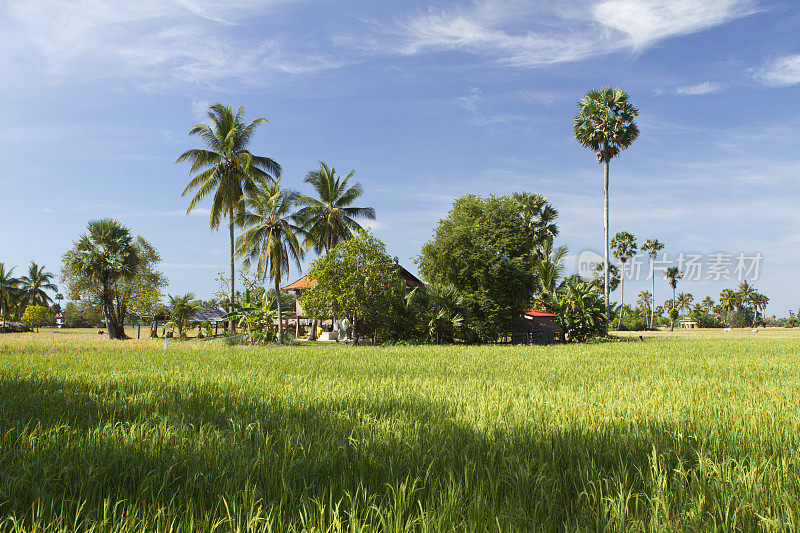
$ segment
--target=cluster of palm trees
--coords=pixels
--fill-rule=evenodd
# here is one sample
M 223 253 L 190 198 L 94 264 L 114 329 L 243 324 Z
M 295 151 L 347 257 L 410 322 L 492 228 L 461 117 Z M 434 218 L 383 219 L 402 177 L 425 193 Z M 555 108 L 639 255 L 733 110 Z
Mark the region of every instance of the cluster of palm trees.
M 54 275 L 32 261 L 28 270 L 28 274 L 17 278 L 13 276 L 15 268 L 6 269 L 4 264 L 0 262 L 0 311 L 2 315 L 3 327 L 5 327 L 7 319 L 20 319 L 28 305 L 39 305 L 45 307 L 49 307 L 54 303 L 47 291 L 56 292 L 58 287 L 53 283 Z M 56 294 L 55 299 L 59 300 L 63 299 L 62 294 Z
M 215 104 L 208 111 L 209 122 L 196 125 L 188 133 L 202 138 L 204 148 L 186 150 L 176 162 L 189 162 L 192 177 L 182 194 L 194 193 L 187 209 L 188 214 L 207 196 L 213 196 L 210 217 L 210 227 L 217 230 L 226 218 L 230 239 L 230 303 L 236 302 L 235 279 L 235 257 L 244 258 L 244 267 L 255 265 L 258 276 L 274 281 L 276 296 L 280 294 L 280 285 L 291 264 L 298 268 L 305 252 L 312 249 L 319 254 L 326 253 L 339 242 L 349 238 L 361 228 L 356 219 L 363 218 L 373 220 L 376 216 L 373 208 L 352 206 L 364 191 L 359 182 L 353 182 L 354 170 L 342 178 L 336 174 L 336 169 L 322 162 L 319 169 L 308 173 L 304 180 L 315 190 L 315 196 L 303 195 L 281 185 L 281 166 L 270 158 L 252 154 L 248 147 L 258 126 L 267 121 L 262 117 L 246 123 L 244 119 L 244 109 Z M 278 340 L 283 343 L 283 325 L 279 319 Z M 280 297 L 277 297 L 278 315 L 282 313 Z M 243 228 L 237 239 L 235 227 Z

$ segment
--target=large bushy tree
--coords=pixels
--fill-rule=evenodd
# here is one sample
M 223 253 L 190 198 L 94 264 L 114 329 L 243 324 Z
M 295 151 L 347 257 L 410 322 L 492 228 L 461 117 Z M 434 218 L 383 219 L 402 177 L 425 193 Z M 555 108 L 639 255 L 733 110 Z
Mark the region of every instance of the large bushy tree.
M 509 331 L 513 322 L 530 303 L 537 288 L 535 270 L 536 253 L 545 239 L 550 239 L 554 231 L 524 231 L 525 227 L 532 228 L 552 226 L 555 222 L 540 225 L 538 220 L 526 221 L 524 217 L 527 207 L 514 196 L 480 198 L 472 194 L 456 200 L 446 218 L 440 221 L 432 240 L 423 245 L 418 261 L 420 273 L 426 281 L 452 286 L 460 292 L 470 313 L 469 325 L 479 340 L 494 340 L 500 333 Z M 532 216 L 545 212 L 545 206 L 540 206 Z
M 406 292 L 405 284 L 400 276 L 398 263 L 386 253 L 385 245 L 368 231 L 361 230 L 351 238 L 340 242 L 314 263 L 308 273 L 309 278 L 316 280 L 317 284 L 304 292 L 301 302 L 306 313 L 314 318 L 343 317 L 349 320 L 353 337 L 373 335 L 383 329 L 391 328 L 393 310 L 403 305 Z
M 158 291 L 167 284 L 165 276 L 154 268 L 161 259 L 155 249 L 142 237 L 133 238 L 129 229 L 113 218 L 89 222 L 86 232 L 63 257 L 61 279 L 66 284 L 69 300 L 80 300 L 82 304 L 94 306 L 100 310 L 105 320 L 109 338 L 125 339 L 124 325 L 131 306 L 140 294 L 144 298 L 154 291 Z

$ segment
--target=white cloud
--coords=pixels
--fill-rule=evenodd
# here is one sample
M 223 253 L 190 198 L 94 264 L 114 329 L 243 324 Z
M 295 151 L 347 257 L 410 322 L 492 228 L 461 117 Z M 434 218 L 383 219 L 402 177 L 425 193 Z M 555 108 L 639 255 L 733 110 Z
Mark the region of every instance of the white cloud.
M 800 54 L 784 56 L 771 61 L 758 71 L 755 76 L 758 81 L 765 85 L 774 86 L 787 86 L 800 84 Z
M 468 96 L 463 96 L 458 98 L 458 103 L 468 111 L 473 112 L 477 111 L 477 105 L 482 97 L 482 91 L 476 87 L 472 87 Z
M 431 10 L 382 29 L 384 36 L 383 50 L 408 56 L 429 52 L 462 51 L 492 57 L 503 64 L 530 67 L 578 60 L 603 54 L 626 50 L 639 51 L 665 38 L 697 32 L 752 13 L 754 9 L 752 0 L 608 0 L 596 2 L 582 1 L 566 6 L 556 3 L 548 4 L 547 8 L 519 0 L 476 0 L 465 8 L 437 11 Z M 375 48 L 375 40 L 370 40 L 370 47 Z
M 677 87 L 675 91 L 676 94 L 685 96 L 702 95 L 716 93 L 722 90 L 722 85 L 715 82 L 705 81 L 703 82 L 692 85 Z
M 182 82 L 212 85 L 221 80 L 237 79 L 247 83 L 263 83 L 275 72 L 294 74 L 318 71 L 341 65 L 341 61 L 313 51 L 302 52 L 302 43 L 293 43 L 292 49 L 272 31 L 269 38 L 247 38 L 248 32 L 243 30 L 252 18 L 287 0 L 236 0 L 226 3 L 224 10 L 218 9 L 215 3 L 203 0 L 142 0 L 132 3 L 110 3 L 97 0 L 79 0 L 68 3 L 57 0 L 45 0 L 34 2 L 11 2 L 0 4 L 0 30 L 3 53 L 0 57 L 0 68 L 7 73 L 16 73 L 20 79 L 27 79 L 32 68 L 53 83 L 86 77 L 131 79 L 141 87 L 158 88 Z M 225 19 L 218 17 L 219 12 L 225 13 Z

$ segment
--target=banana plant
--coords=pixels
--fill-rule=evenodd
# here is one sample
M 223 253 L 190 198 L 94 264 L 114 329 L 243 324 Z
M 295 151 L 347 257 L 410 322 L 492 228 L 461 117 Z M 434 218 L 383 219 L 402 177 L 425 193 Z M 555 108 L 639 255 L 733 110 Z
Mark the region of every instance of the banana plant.
M 253 301 L 249 289 L 245 294 L 242 302 L 233 304 L 231 312 L 225 315 L 224 319 L 234 322 L 243 332 L 249 344 L 266 344 L 275 341 L 276 335 L 275 319 L 279 317 L 277 309 L 273 307 L 272 302 L 265 294 L 261 303 Z

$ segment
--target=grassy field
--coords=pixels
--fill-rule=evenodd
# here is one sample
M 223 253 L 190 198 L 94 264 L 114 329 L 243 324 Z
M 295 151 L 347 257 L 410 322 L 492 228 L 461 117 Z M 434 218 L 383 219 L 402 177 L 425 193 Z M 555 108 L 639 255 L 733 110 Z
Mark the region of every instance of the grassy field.
M 44 332 L 0 335 L 0 530 L 207 530 L 229 531 L 496 530 L 769 531 L 800 529 L 800 336 L 738 333 L 710 338 L 652 334 L 649 341 L 549 347 L 427 347 L 359 348 L 330 345 L 259 349 L 212 344 L 151 341 L 112 342 L 89 333 Z

